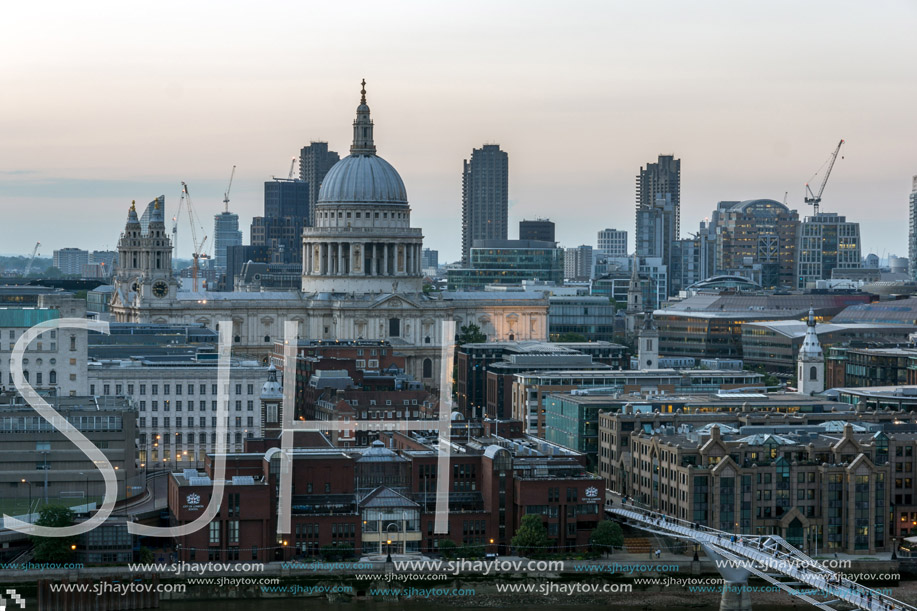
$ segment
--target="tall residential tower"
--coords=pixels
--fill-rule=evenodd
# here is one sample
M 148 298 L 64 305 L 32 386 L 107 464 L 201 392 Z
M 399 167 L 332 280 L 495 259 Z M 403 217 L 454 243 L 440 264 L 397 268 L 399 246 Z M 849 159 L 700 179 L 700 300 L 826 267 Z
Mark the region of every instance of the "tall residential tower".
M 475 240 L 506 240 L 508 236 L 508 155 L 495 144 L 472 150 L 471 159 L 463 161 L 462 202 L 462 254 L 464 267 L 469 265 L 470 252 Z
M 917 279 L 917 175 L 913 176 L 912 190 L 909 200 L 909 272 L 911 278 Z
M 309 183 L 309 200 L 310 212 L 309 217 L 314 223 L 315 215 L 315 209 L 321 184 L 326 174 L 340 159 L 339 153 L 328 150 L 328 142 L 312 141 L 309 146 L 303 147 L 300 152 L 300 158 L 299 167 L 301 180 Z
M 636 227 L 635 246 L 636 254 L 646 263 L 645 258 L 658 259 L 652 264 L 660 270 L 670 270 L 672 266 L 672 248 L 675 241 L 679 239 L 680 231 L 680 160 L 671 155 L 659 155 L 657 163 L 648 163 L 645 168 L 641 168 L 636 180 Z

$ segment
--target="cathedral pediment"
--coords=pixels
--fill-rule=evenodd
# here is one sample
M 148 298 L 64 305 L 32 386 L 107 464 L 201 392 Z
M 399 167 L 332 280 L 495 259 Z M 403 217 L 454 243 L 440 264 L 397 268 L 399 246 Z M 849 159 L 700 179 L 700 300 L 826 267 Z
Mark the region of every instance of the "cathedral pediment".
M 395 308 L 402 309 L 407 308 L 414 309 L 418 309 L 419 307 L 416 303 L 400 295 L 395 295 L 391 294 L 378 299 L 371 307 L 374 309 L 386 308 L 395 309 Z

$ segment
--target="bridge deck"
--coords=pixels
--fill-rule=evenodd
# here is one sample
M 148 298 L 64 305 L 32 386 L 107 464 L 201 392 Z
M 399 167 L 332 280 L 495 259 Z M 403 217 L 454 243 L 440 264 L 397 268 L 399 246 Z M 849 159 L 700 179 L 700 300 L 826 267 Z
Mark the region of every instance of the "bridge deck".
M 710 548 L 738 566 L 780 587 L 789 593 L 819 608 L 833 610 L 832 605 L 843 600 L 858 609 L 872 611 L 917 611 L 915 607 L 889 597 L 855 582 L 825 567 L 778 536 L 773 535 L 757 536 L 737 535 L 687 522 L 667 515 L 636 507 L 606 507 L 606 512 L 624 519 L 645 530 L 696 542 Z M 822 602 L 812 598 L 806 593 L 797 591 L 791 584 L 778 581 L 758 567 L 790 578 L 799 584 L 805 584 L 813 590 L 836 599 Z

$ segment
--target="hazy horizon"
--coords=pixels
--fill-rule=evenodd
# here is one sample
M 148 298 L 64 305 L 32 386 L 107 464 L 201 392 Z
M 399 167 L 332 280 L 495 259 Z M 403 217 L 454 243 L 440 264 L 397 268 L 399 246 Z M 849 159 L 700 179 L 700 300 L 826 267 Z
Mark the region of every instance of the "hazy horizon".
M 511 239 L 521 218 L 550 217 L 561 245 L 595 244 L 599 228 L 625 229 L 633 251 L 634 179 L 640 167 L 666 153 L 682 159 L 682 237 L 694 231 L 720 200 L 784 199 L 804 217 L 803 189 L 843 137 L 847 141 L 826 189 L 821 209 L 861 223 L 864 253 L 907 255 L 907 199 L 917 167 L 917 129 L 911 111 L 917 90 L 917 4 L 903 0 L 865 4 L 853 2 L 746 2 L 573 3 L 470 2 L 449 6 L 407 1 L 384 7 L 364 2 L 346 6 L 276 3 L 257 9 L 238 3 L 204 6 L 165 2 L 141 9 L 119 3 L 10 5 L 0 48 L 9 63 L 4 71 L 0 149 L 1 252 L 29 254 L 37 240 L 45 257 L 57 248 L 114 249 L 132 199 L 142 205 L 164 193 L 168 216 L 175 212 L 182 180 L 188 182 L 194 204 L 209 236 L 233 165 L 237 165 L 229 209 L 239 214 L 246 243 L 251 218 L 262 213 L 264 181 L 288 173 L 291 158 L 312 140 L 324 140 L 344 157 L 348 151 L 360 80 L 365 77 L 379 154 L 397 168 L 406 184 L 414 226 L 424 228 L 425 246 L 439 250 L 441 262 L 459 257 L 462 160 L 483 143 L 497 143 L 509 153 Z M 191 252 L 187 223 L 179 226 L 181 257 Z

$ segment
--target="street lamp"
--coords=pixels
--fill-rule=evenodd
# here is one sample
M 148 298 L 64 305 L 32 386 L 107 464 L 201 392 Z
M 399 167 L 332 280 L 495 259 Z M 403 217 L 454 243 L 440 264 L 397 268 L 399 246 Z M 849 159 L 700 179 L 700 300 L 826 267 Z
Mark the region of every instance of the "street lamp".
M 85 480 L 85 499 L 86 513 L 89 514 L 89 476 L 84 473 L 85 472 L 80 472 L 79 475 L 84 476 Z
M 24 478 L 20 482 L 27 484 L 29 488 L 29 495 L 28 516 L 28 521 L 31 522 L 32 506 L 32 484 Z

